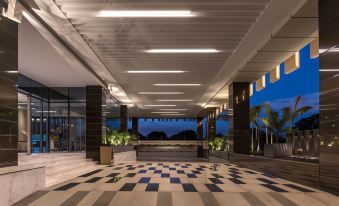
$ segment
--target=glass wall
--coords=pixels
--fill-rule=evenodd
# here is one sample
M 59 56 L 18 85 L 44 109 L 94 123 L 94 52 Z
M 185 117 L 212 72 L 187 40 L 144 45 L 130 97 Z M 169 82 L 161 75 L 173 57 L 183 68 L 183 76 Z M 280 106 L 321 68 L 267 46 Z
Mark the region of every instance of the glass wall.
M 85 150 L 85 143 L 86 121 L 85 117 L 86 105 L 86 88 L 49 88 L 22 75 L 19 75 L 19 91 L 22 96 L 30 97 L 31 103 L 31 134 L 26 134 L 30 136 L 31 146 L 30 150 L 34 153 L 49 152 L 77 152 Z M 18 131 L 25 130 L 24 125 L 20 126 Z

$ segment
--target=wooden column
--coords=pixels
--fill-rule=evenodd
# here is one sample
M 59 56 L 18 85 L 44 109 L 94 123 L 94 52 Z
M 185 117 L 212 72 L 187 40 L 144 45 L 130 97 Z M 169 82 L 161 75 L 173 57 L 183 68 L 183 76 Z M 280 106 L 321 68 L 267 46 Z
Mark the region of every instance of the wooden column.
M 100 86 L 86 86 L 86 158 L 91 158 L 96 161 L 100 161 L 100 146 L 102 142 L 102 137 L 105 133 L 106 120 L 102 112 L 102 107 L 106 102 L 106 97 L 102 87 Z
M 214 138 L 216 135 L 216 108 L 209 108 L 208 115 L 208 121 L 207 128 L 208 126 L 207 135 L 208 140 L 214 139 Z
M 18 154 L 17 150 L 18 146 L 18 94 L 17 88 L 18 80 L 17 82 L 18 60 L 18 23 L 4 17 L 0 17 L 0 43 L 1 47 L 0 62 L 0 109 L 1 113 L 0 118 L 0 167 L 12 166 L 17 165 L 18 159 Z
M 128 132 L 128 110 L 127 105 L 120 105 L 120 131 L 124 132 Z
M 203 138 L 203 119 L 202 117 L 198 117 L 197 120 L 197 138 L 198 140 L 202 140 Z
M 138 134 L 138 128 L 139 118 L 137 117 L 133 117 L 132 120 L 132 133 L 137 137 L 137 141 L 139 139 Z
M 234 113 L 232 114 L 229 123 L 230 137 L 231 145 L 233 143 L 233 151 L 236 153 L 245 154 L 249 154 L 251 142 L 250 129 L 249 115 L 250 111 L 249 96 L 249 82 L 235 82 L 230 84 L 229 89 L 229 110 Z

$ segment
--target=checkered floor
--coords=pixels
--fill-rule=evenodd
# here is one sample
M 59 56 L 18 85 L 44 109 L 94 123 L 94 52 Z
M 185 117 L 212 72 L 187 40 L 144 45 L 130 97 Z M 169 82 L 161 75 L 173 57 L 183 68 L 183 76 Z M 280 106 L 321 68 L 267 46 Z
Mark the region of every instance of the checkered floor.
M 158 205 L 156 206 L 169 205 L 206 205 L 210 206 L 217 205 L 230 205 L 234 206 L 239 205 L 243 206 L 248 205 L 253 205 L 257 206 L 266 205 L 289 205 L 293 206 L 298 205 L 316 206 L 327 205 L 339 205 L 339 198 L 333 195 L 327 193 L 266 174 L 244 168 L 231 164 L 197 163 L 135 162 L 131 163 L 122 163 L 105 167 L 98 167 L 99 169 L 80 176 L 70 181 L 57 185 L 38 192 L 28 197 L 15 205 L 60 205 L 64 206 L 71 205 L 122 205 L 131 206 L 136 205 L 141 206 Z

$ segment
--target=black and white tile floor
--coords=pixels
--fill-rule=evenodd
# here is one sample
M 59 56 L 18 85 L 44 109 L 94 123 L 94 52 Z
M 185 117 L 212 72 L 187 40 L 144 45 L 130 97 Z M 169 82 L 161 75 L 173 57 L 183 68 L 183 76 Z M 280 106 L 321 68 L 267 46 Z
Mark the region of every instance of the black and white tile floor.
M 140 162 L 127 162 L 105 167 L 80 176 L 74 179 L 38 192 L 28 197 L 15 205 L 45 206 L 60 205 L 64 206 L 73 205 L 91 205 L 148 206 L 155 205 L 159 206 L 172 205 L 194 206 L 203 205 L 213 206 L 218 205 L 245 206 L 249 205 L 258 206 L 267 205 L 271 206 L 278 205 L 286 205 L 290 206 L 303 205 L 311 206 L 334 205 L 339 205 L 339 198 L 328 193 L 282 179 L 231 164 L 198 163 Z

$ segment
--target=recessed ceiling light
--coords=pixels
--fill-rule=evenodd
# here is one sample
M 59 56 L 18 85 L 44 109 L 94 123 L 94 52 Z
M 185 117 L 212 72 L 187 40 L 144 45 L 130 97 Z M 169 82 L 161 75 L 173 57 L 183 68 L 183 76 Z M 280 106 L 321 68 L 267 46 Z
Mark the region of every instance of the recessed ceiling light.
M 189 109 L 160 109 L 158 110 L 165 111 L 185 111 Z
M 178 105 L 145 105 L 143 106 L 150 107 L 174 107 Z
M 180 112 L 153 112 L 151 113 L 158 114 L 177 114 Z
M 160 100 L 155 100 L 161 102 L 173 101 L 184 102 L 189 102 L 194 100 L 191 99 L 158 99 Z
M 168 94 L 166 95 L 174 94 L 172 95 L 177 94 L 184 94 L 184 92 L 139 92 L 139 94 L 156 94 L 154 95 L 161 94 Z
M 154 84 L 154 86 L 201 86 L 201 84 Z
M 141 73 L 151 74 L 155 74 L 160 73 L 158 74 L 165 73 L 183 73 L 186 71 L 178 70 L 129 70 L 131 71 L 127 71 L 127 73 L 136 73 L 136 74 L 140 73 L 143 74 Z
M 95 16 L 98 17 L 191 17 L 195 16 L 191 11 L 187 10 L 102 10 Z
M 6 71 L 6 73 L 14 74 L 19 73 L 19 72 L 15 70 L 10 70 L 12 71 Z
M 150 49 L 145 51 L 148 53 L 216 53 L 221 51 L 214 49 L 213 49 Z
M 184 116 L 188 114 L 162 114 L 160 115 L 167 116 L 174 116 L 172 115 L 179 116 Z

